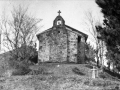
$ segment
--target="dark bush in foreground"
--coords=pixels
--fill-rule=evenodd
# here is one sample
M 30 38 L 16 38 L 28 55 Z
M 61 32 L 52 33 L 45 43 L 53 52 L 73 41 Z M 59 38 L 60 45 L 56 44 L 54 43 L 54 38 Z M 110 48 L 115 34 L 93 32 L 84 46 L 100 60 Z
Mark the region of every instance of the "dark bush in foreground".
M 20 61 L 10 60 L 9 62 L 9 66 L 11 69 L 15 69 L 14 70 L 12 73 L 12 75 L 24 75 L 28 74 L 31 70 L 29 68 L 29 64 L 25 61 Z
M 12 75 L 27 75 L 31 70 L 24 67 L 22 67 L 18 69 L 15 69 L 12 73 Z
M 84 66 L 91 69 L 94 68 L 92 67 L 94 66 L 88 64 L 86 65 Z
M 106 73 L 101 72 L 100 74 L 99 72 L 99 77 L 103 79 L 107 78 L 108 77 L 104 74 Z
M 82 75 L 86 75 L 80 71 L 77 67 L 73 68 L 72 70 L 75 74 Z
M 119 74 L 115 72 L 113 72 L 105 68 L 104 67 L 104 72 L 108 73 L 109 74 L 114 77 L 118 77 L 116 78 L 120 79 L 120 74 Z
M 85 81 L 84 83 L 85 85 L 89 85 L 90 83 L 90 81 Z
M 51 74 L 53 74 L 49 72 L 46 68 L 42 67 L 41 67 L 37 70 L 30 70 L 32 71 L 28 74 L 33 75 L 37 75 L 41 74 L 46 75 Z

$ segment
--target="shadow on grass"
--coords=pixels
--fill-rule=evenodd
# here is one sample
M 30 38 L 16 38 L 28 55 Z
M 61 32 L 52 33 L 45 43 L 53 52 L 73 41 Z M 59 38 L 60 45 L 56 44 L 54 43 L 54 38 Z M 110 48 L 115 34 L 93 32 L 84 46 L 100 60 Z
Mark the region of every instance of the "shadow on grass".
M 85 65 L 85 67 L 92 69 L 94 67 L 91 65 Z
M 86 75 L 84 73 L 80 71 L 77 67 L 73 68 L 72 70 L 75 74 L 82 75 Z

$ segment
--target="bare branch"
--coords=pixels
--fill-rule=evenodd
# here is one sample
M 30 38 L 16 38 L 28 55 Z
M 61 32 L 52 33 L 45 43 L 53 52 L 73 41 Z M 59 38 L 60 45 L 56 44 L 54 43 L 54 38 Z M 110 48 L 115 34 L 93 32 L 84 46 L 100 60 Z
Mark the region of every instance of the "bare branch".
M 100 22 L 100 20 L 95 20 L 95 19 L 91 11 L 87 11 L 89 12 L 85 12 L 87 22 L 86 20 L 85 23 L 86 24 L 88 28 L 87 29 L 94 39 L 96 47 L 96 53 L 95 51 L 97 60 L 98 62 L 100 58 L 102 61 L 101 57 L 102 59 L 101 55 L 103 54 L 103 49 L 101 48 L 105 47 L 103 45 L 97 37 L 98 35 L 98 33 L 95 26 L 97 25 L 101 25 Z M 102 49 L 102 53 L 101 51 Z
M 12 13 L 11 11 L 12 17 L 13 18 L 9 20 L 5 18 L 4 18 L 0 24 L 0 29 L 4 31 L 5 40 L 4 43 L 5 47 L 10 50 L 12 49 L 12 51 L 11 51 L 13 55 L 13 56 L 17 57 L 16 59 L 20 58 L 24 59 L 26 58 L 27 60 L 30 56 L 27 50 L 28 48 L 28 46 L 34 45 L 30 43 L 33 42 L 34 36 L 36 35 L 33 35 L 37 32 L 35 31 L 38 30 L 37 24 L 42 21 L 41 20 L 40 18 L 39 20 L 34 18 L 27 14 L 28 7 L 27 9 L 22 9 L 22 8 L 20 5 L 18 9 L 17 10 L 14 6 L 13 9 Z M 23 48 L 25 49 L 20 49 Z

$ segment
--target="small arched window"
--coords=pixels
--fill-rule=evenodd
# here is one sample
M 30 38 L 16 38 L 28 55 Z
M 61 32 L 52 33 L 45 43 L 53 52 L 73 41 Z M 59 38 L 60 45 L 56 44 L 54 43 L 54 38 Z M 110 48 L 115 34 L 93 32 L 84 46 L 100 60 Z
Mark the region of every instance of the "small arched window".
M 57 21 L 57 25 L 61 25 L 62 23 L 62 22 L 59 18 Z
M 57 25 L 61 25 L 61 21 L 57 21 Z
M 57 32 L 60 33 L 60 31 Z

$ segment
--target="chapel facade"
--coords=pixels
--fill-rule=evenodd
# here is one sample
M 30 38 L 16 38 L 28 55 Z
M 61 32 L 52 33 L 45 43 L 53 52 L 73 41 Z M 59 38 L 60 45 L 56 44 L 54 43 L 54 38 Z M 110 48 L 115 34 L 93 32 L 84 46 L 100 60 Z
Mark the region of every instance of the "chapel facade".
M 73 28 L 65 24 L 65 21 L 60 14 L 60 10 L 58 15 L 53 22 L 53 26 L 50 28 L 44 31 L 43 32 L 38 34 L 37 37 L 39 41 L 38 59 L 38 63 L 45 62 L 56 62 L 63 63 L 65 62 L 70 63 L 68 62 L 73 63 L 85 63 L 85 47 L 86 41 L 88 37 L 89 36 L 84 33 L 80 32 L 80 31 Z

